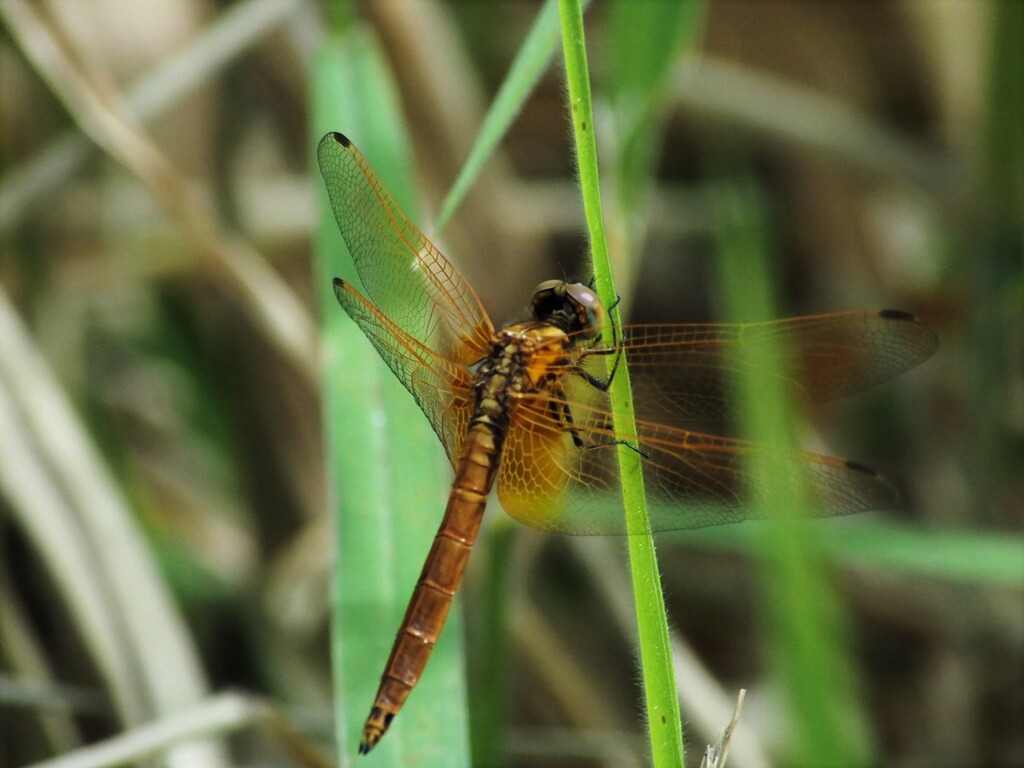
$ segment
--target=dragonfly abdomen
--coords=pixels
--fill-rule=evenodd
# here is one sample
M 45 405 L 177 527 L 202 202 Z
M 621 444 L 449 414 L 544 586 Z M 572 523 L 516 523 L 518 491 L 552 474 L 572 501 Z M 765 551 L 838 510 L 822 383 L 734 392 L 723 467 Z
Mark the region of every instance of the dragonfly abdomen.
M 468 429 L 456 475 L 443 518 L 398 632 L 371 712 L 364 724 L 360 748 L 362 754 L 368 753 L 381 738 L 419 680 L 442 630 L 479 529 L 486 503 L 499 463 L 500 443 L 495 426 L 486 420 L 481 423 L 473 422 Z
M 460 582 L 481 523 L 487 500 L 495 479 L 514 401 L 525 391 L 535 387 L 548 365 L 561 360 L 564 344 L 551 344 L 564 339 L 565 333 L 548 324 L 528 322 L 503 330 L 493 340 L 492 354 L 481 364 L 474 387 L 476 402 L 460 452 L 455 478 L 443 518 L 398 632 L 371 712 L 364 724 L 360 748 L 362 754 L 369 752 L 381 738 L 419 680 L 443 628 L 454 595 Z

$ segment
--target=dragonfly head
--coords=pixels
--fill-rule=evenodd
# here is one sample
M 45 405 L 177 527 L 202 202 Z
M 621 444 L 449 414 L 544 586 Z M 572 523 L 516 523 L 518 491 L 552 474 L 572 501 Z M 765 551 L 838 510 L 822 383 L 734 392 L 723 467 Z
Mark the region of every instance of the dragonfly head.
M 533 294 L 532 304 L 534 316 L 537 320 L 554 325 L 567 333 L 575 333 L 584 339 L 589 340 L 597 338 L 604 324 L 605 314 L 603 307 L 596 293 L 586 285 L 555 280 L 549 280 L 539 284 Z

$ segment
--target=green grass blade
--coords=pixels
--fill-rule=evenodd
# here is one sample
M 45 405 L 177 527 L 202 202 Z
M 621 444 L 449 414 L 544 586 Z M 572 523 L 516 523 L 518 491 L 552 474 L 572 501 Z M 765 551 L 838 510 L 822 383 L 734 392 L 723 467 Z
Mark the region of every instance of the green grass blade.
M 1024 290 L 1021 249 L 1024 244 L 1024 80 L 1024 47 L 1020 43 L 1024 30 L 1024 3 L 997 3 L 991 15 L 991 47 L 987 77 L 987 112 L 984 117 L 983 141 L 979 147 L 980 187 L 984 202 L 978 206 L 978 230 L 972 235 L 972 247 L 963 249 L 972 309 L 970 316 L 970 376 L 976 410 L 971 427 L 973 448 L 968 457 L 975 519 L 995 525 L 1001 523 L 992 512 L 1001 508 L 999 492 L 1019 471 L 1019 442 L 1008 437 L 1014 432 L 1006 427 L 1007 403 L 1011 396 L 1003 387 L 1019 373 L 1020 345 L 1006 345 L 1007 328 L 1019 338 L 1021 323 L 1020 293 Z
M 776 468 L 770 456 L 750 458 L 751 483 L 762 492 L 750 502 L 765 507 L 760 515 L 777 521 L 763 538 L 762 582 L 766 592 L 766 619 L 771 634 L 770 669 L 782 686 L 789 714 L 787 737 L 788 764 L 807 766 L 855 766 L 872 764 L 866 726 L 853 686 L 850 667 L 842 639 L 847 636 L 836 596 L 828 588 L 829 579 L 812 529 L 800 521 L 808 516 L 809 497 L 798 476 L 781 466 Z M 720 251 L 718 261 L 722 298 L 729 321 L 739 322 L 775 317 L 773 279 L 766 249 L 767 237 L 760 198 L 746 186 L 721 183 L 713 190 Z M 795 420 L 783 376 L 758 376 L 756 372 L 785 359 L 783 351 L 762 347 L 737 351 L 745 359 L 736 366 L 740 426 L 748 439 L 779 449 L 779 456 L 795 449 Z
M 314 174 L 321 203 L 317 283 L 323 315 L 324 391 L 327 464 L 338 530 L 332 633 L 339 756 L 342 765 L 352 762 L 363 720 L 369 711 L 392 642 L 440 518 L 450 475 L 437 440 L 415 403 L 336 302 L 330 282 L 335 275 L 354 279 L 354 269 L 331 213 L 319 173 Z M 314 144 L 327 130 L 342 130 L 360 146 L 400 205 L 415 220 L 414 196 L 409 146 L 400 120 L 395 90 L 374 40 L 357 28 L 328 40 L 319 52 L 314 67 Z M 468 764 L 467 716 L 461 658 L 461 623 L 456 605 L 423 678 L 383 741 L 360 765 L 412 765 L 445 768 Z
M 817 542 L 825 555 L 838 564 L 849 564 L 897 574 L 960 584 L 1020 590 L 1024 588 L 1024 538 L 1005 533 L 919 528 L 884 520 L 850 518 L 818 526 Z M 755 553 L 762 545 L 765 531 L 763 526 L 747 524 L 740 526 L 724 526 L 687 533 L 687 538 L 712 547 Z
M 681 766 L 683 762 L 683 740 L 663 595 L 647 514 L 640 455 L 627 447 L 619 446 L 619 465 L 627 523 L 628 541 L 640 640 L 640 654 L 653 766 Z M 578 0 L 560 0 L 559 5 L 566 73 L 582 195 L 590 238 L 596 288 L 609 307 L 616 296 L 602 214 L 594 124 L 581 6 Z M 611 392 L 615 427 L 627 433 L 635 433 L 631 391 L 626 366 L 622 366 L 612 382 Z
M 666 111 L 670 103 L 668 96 L 670 77 L 680 52 L 693 44 L 697 37 L 706 4 L 698 0 L 683 2 L 636 2 L 632 0 L 615 0 L 609 4 L 605 32 L 608 42 L 607 76 L 611 111 L 615 126 L 616 143 L 611 154 L 611 171 L 616 193 L 610 224 L 610 235 L 620 263 L 629 260 L 625 251 L 636 248 L 643 229 L 648 186 Z M 621 289 L 623 275 L 619 272 L 619 284 Z
M 514 652 L 511 647 L 512 628 L 508 621 L 512 585 L 515 581 L 512 566 L 519 526 L 504 516 L 490 526 L 486 537 L 475 546 L 483 551 L 473 556 L 484 556 L 483 567 L 478 570 L 480 581 L 475 602 L 479 609 L 474 619 L 475 641 L 471 647 L 470 668 L 473 685 L 470 695 L 470 709 L 473 765 L 482 766 L 501 765 L 504 759 L 508 703 L 510 698 L 509 659 Z
M 433 230 L 439 233 L 449 221 L 519 112 L 549 64 L 557 46 L 559 25 L 556 0 L 546 0 L 518 52 L 484 119 L 472 148 L 458 176 L 443 202 Z

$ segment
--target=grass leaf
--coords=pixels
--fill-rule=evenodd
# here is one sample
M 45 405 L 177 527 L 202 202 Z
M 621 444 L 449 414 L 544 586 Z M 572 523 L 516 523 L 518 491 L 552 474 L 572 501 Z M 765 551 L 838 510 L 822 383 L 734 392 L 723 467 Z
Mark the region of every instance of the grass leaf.
M 863 714 L 853 687 L 852 669 L 842 639 L 848 636 L 837 598 L 828 587 L 829 575 L 812 530 L 806 526 L 810 501 L 800 476 L 775 463 L 769 454 L 750 457 L 751 484 L 761 491 L 750 503 L 764 507 L 758 516 L 776 521 L 763 539 L 762 582 L 766 595 L 764 617 L 770 636 L 770 671 L 782 687 L 789 716 L 785 738 L 789 763 L 804 766 L 855 766 L 872 764 Z M 774 280 L 768 255 L 765 218 L 760 197 L 747 184 L 720 182 L 714 189 L 716 223 L 720 250 L 718 261 L 722 301 L 729 321 L 740 322 L 775 317 Z M 795 450 L 795 416 L 783 375 L 763 376 L 757 373 L 786 359 L 784 351 L 757 345 L 736 350 L 744 359 L 736 365 L 739 424 L 748 439 L 777 449 L 780 457 Z
M 549 64 L 558 44 L 558 20 L 556 0 L 546 0 L 521 46 L 484 119 L 472 148 L 457 178 L 446 196 L 435 223 L 434 232 L 440 232 L 448 222 L 502 139 Z
M 337 523 L 337 558 L 333 606 L 333 648 L 338 749 L 342 765 L 352 759 L 394 638 L 443 510 L 449 473 L 439 443 L 418 407 L 334 299 L 331 277 L 351 277 L 353 269 L 317 174 L 322 201 L 317 286 L 323 313 L 324 394 L 327 465 Z M 314 141 L 327 130 L 341 129 L 359 144 L 400 206 L 415 220 L 412 164 L 392 82 L 374 40 L 356 28 L 327 42 L 317 56 L 314 87 Z M 448 767 L 468 764 L 467 716 L 461 658 L 461 623 L 457 604 L 449 615 L 447 629 L 433 653 L 426 673 L 384 740 L 360 765 L 408 765 Z

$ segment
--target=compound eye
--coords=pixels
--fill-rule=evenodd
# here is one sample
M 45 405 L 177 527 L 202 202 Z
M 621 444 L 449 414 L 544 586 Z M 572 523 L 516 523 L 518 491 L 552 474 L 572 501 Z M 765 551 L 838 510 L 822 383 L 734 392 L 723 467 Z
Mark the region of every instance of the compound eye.
M 578 283 L 567 283 L 556 279 L 540 283 L 535 290 L 532 303 L 535 317 L 539 320 L 557 325 L 568 333 L 576 333 L 589 340 L 597 337 L 604 323 L 604 312 L 598 297 L 591 288 Z
M 557 280 L 547 280 L 538 284 L 533 293 L 532 303 L 535 307 L 550 301 L 553 297 L 560 296 L 562 292 L 562 288 L 566 285 L 563 281 Z
M 583 336 L 589 339 L 598 336 L 605 322 L 605 315 L 603 307 L 596 293 L 590 287 L 577 283 L 572 284 L 565 284 L 564 289 L 567 299 L 573 306 L 578 320 L 579 328 Z
M 539 319 L 545 319 L 565 303 L 564 281 L 556 280 L 548 280 L 541 283 L 535 288 L 532 299 L 532 304 L 534 316 Z

